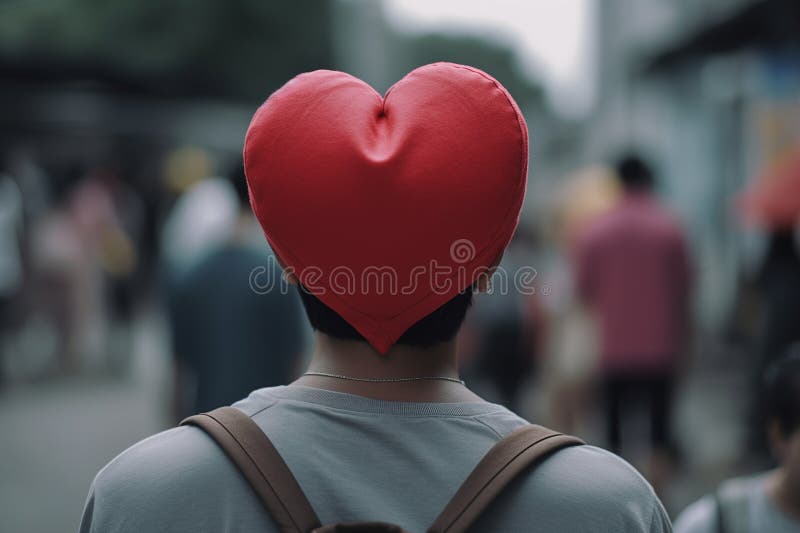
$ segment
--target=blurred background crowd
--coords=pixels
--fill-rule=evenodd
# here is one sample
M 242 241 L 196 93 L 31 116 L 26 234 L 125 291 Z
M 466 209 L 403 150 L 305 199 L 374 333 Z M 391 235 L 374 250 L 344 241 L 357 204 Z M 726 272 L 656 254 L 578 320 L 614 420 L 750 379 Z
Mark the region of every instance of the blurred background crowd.
M 509 271 L 526 264 L 537 268 L 535 295 L 493 293 L 478 297 L 460 340 L 467 380 L 488 398 L 508 403 L 524 416 L 618 451 L 650 478 L 673 516 L 726 478 L 771 464 L 759 416 L 758 385 L 763 369 L 800 339 L 800 4 L 795 0 L 682 0 L 436 1 L 410 0 L 192 1 L 3 0 L 0 4 L 0 430 L 0 530 L 26 532 L 75 530 L 92 475 L 123 448 L 195 411 L 231 402 L 255 388 L 290 381 L 311 349 L 311 335 L 295 294 L 255 294 L 250 283 L 255 268 L 277 269 L 248 209 L 240 159 L 244 132 L 257 105 L 295 74 L 320 68 L 345 70 L 383 91 L 415 66 L 443 59 L 487 70 L 510 90 L 529 122 L 531 149 L 528 192 L 519 230 L 501 265 Z

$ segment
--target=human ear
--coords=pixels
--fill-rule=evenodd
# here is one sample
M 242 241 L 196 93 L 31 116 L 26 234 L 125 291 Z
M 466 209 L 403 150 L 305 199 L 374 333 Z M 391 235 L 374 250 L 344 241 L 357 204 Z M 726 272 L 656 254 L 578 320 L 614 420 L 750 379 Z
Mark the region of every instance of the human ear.
M 504 253 L 501 253 L 492 263 L 489 267 L 481 270 L 473 284 L 473 289 L 477 292 L 482 293 L 486 293 L 490 292 L 492 288 L 491 279 L 502 259 Z
M 291 285 L 299 285 L 299 280 L 292 267 L 287 267 L 284 261 L 275 252 L 275 257 L 278 264 L 281 268 L 283 272 L 283 275 L 287 283 Z

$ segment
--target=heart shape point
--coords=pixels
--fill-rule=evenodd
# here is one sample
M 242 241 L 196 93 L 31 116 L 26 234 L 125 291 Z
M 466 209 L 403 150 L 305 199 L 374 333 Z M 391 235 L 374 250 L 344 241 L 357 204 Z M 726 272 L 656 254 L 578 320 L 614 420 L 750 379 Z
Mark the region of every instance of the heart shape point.
M 383 98 L 365 82 L 342 72 L 321 70 L 299 75 L 270 96 L 253 117 L 245 139 L 244 158 L 252 208 L 276 254 L 306 288 L 360 332 L 377 351 L 384 353 L 408 328 L 470 286 L 501 254 L 517 226 L 526 184 L 528 151 L 527 126 L 515 102 L 498 81 L 476 68 L 449 63 L 436 63 L 415 69 L 391 87 Z

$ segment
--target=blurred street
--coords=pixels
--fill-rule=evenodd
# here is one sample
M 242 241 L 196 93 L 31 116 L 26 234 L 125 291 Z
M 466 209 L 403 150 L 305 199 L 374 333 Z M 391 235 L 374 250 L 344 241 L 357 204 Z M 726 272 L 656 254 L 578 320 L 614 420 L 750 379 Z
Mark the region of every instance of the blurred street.
M 130 445 L 171 425 L 164 415 L 167 402 L 163 333 L 160 337 L 157 324 L 153 317 L 137 324 L 135 359 L 130 377 L 92 376 L 64 377 L 32 383 L 15 384 L 0 391 L 0 427 L 13 430 L 0 432 L 0 513 L 3 532 L 38 533 L 77 530 L 82 509 L 91 481 L 100 468 Z

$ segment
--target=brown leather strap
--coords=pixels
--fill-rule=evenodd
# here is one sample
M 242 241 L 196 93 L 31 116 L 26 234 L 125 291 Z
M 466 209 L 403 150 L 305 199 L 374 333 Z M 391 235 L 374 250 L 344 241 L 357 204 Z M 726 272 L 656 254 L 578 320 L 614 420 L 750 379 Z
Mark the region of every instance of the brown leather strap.
M 462 532 L 472 525 L 481 513 L 515 476 L 550 453 L 563 447 L 584 444 L 580 439 L 555 432 L 541 426 L 529 425 L 513 432 L 494 445 L 478 464 L 428 530 L 429 533 L 453 533 Z
M 272 443 L 251 418 L 238 409 L 231 407 L 223 407 L 210 412 L 192 416 L 182 421 L 180 425 L 194 425 L 204 430 L 217 442 L 247 479 L 283 533 L 306 533 L 320 526 L 319 520 L 295 478 Z

